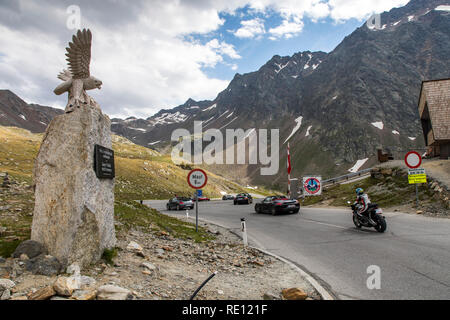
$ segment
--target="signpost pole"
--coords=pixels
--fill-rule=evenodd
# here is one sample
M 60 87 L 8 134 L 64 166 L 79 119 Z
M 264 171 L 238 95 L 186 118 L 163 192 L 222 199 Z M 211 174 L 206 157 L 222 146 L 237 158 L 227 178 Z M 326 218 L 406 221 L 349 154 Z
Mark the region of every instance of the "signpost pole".
M 415 185 L 416 189 L 415 187 L 416 191 L 416 195 L 417 209 L 419 206 L 419 201 L 418 188 L 418 184 L 416 183 Z
M 198 198 L 201 193 L 201 189 L 207 184 L 207 177 L 206 172 L 201 169 L 193 169 L 188 173 L 187 180 L 189 186 L 196 190 L 195 195 L 196 205 L 195 203 L 196 215 L 196 232 L 198 232 L 198 205 L 199 201 Z
M 198 232 L 198 195 L 196 192 L 196 232 Z

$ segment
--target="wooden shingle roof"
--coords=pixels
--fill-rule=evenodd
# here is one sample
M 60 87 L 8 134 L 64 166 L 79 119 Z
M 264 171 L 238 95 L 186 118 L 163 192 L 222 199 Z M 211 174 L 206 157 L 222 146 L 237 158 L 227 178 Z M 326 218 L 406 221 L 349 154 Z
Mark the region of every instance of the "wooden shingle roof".
M 422 86 L 419 103 L 419 113 L 422 119 L 426 120 L 428 117 L 430 118 L 435 140 L 450 140 L 450 79 L 444 79 L 440 80 L 422 81 Z M 424 107 L 427 106 L 428 110 Z

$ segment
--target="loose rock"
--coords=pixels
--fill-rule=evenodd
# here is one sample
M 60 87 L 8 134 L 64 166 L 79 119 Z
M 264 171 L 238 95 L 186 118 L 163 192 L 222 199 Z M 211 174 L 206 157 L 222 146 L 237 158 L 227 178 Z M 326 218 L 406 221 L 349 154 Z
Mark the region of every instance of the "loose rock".
M 52 286 L 47 286 L 43 288 L 38 290 L 35 292 L 30 294 L 28 298 L 30 300 L 47 300 L 55 295 L 56 293 Z
M 282 290 L 282 295 L 284 299 L 289 300 L 304 300 L 308 297 L 306 293 L 302 290 L 299 288 L 289 288 L 291 289 L 286 289 Z
M 42 254 L 46 254 L 47 252 L 46 248 L 40 243 L 32 240 L 27 240 L 18 245 L 12 256 L 15 258 L 18 258 L 23 254 L 27 255 L 30 259 L 34 258 Z
M 98 300 L 127 300 L 131 298 L 131 291 L 117 286 L 111 285 L 105 285 L 98 288 L 97 297 Z
M 41 255 L 25 262 L 25 269 L 37 275 L 44 275 L 49 276 L 56 275 L 60 272 L 61 268 L 61 264 L 55 257 L 47 255 Z

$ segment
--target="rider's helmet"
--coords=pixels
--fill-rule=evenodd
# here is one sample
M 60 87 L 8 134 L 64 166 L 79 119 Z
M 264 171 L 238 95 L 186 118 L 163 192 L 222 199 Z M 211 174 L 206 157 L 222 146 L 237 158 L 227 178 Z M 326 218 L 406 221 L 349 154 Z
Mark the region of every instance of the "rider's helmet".
M 356 190 L 356 194 L 358 195 L 362 195 L 364 192 L 365 191 L 361 188 L 357 188 Z

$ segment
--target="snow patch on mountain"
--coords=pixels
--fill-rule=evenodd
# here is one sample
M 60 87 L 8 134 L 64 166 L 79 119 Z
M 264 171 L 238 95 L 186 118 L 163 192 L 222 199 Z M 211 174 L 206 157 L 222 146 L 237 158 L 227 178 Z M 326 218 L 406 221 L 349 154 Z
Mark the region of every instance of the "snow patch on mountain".
M 229 122 L 220 128 L 218 129 L 220 130 L 226 127 L 236 120 L 238 117 L 233 118 L 230 122 Z
M 396 135 L 400 135 L 400 133 L 398 131 L 394 130 L 391 132 Z
M 291 133 L 288 138 L 287 138 L 283 144 L 284 144 L 299 130 L 301 126 L 303 117 L 301 116 L 296 119 L 295 118 L 296 125 L 293 129 Z
M 23 120 L 27 120 L 25 116 L 21 114 L 19 114 L 19 118 L 20 116 Z
M 160 140 L 158 141 L 148 143 L 148 145 L 154 145 L 159 143 L 160 142 L 162 141 Z
M 381 130 L 383 130 L 384 126 L 383 122 L 379 121 L 381 122 L 375 122 L 371 123 L 373 126 Z
M 126 127 L 129 129 L 135 130 L 143 132 L 147 132 L 147 130 L 146 129 L 138 128 L 130 127 Z
M 305 137 L 308 137 L 310 135 L 310 131 L 312 127 L 312 125 L 308 127 L 306 132 Z
M 158 124 L 167 124 L 183 122 L 188 118 L 188 116 L 177 111 L 176 113 L 164 113 L 159 117 L 152 119 L 155 121 L 155 125 Z
M 408 137 L 408 140 L 409 138 L 412 142 L 413 141 L 417 139 L 414 137 Z
M 203 111 L 203 112 L 211 110 L 217 107 L 216 103 L 215 105 L 214 103 L 213 105 L 201 111 Z
M 226 117 L 226 118 L 230 118 L 234 113 L 234 110 L 233 112 Z
M 278 73 L 282 70 L 288 65 L 290 61 L 289 61 L 284 65 L 283 65 L 275 63 L 275 65 L 280 69 L 274 71 L 277 73 Z
M 445 11 L 450 12 L 450 5 L 441 5 L 437 7 L 433 10 L 440 11 Z
M 348 170 L 349 172 L 353 173 L 358 172 L 358 171 L 368 160 L 368 158 L 363 159 L 359 160 L 358 160 L 353 167 Z

